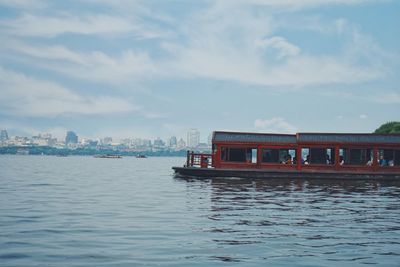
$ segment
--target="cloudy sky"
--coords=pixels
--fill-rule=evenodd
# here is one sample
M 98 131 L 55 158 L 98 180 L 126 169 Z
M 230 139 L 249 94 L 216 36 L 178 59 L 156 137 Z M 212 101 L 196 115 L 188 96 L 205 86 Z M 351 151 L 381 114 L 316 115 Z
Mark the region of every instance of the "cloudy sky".
M 62 139 L 66 130 L 75 130 L 80 137 L 155 137 L 184 136 L 188 128 L 199 128 L 204 140 L 211 130 L 229 130 L 288 133 L 302 131 L 347 132 L 370 132 L 386 121 L 400 120 L 400 0 L 215 0 L 195 1 L 173 0 L 169 1 L 97 0 L 65 1 L 25 0 L 0 0 L 0 129 L 7 129 L 10 135 L 30 135 L 48 131 Z

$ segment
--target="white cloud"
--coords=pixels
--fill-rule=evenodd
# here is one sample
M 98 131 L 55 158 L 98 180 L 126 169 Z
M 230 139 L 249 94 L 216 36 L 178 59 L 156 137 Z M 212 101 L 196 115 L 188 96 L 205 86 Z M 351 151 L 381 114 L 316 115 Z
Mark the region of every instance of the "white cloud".
M 236 3 L 250 5 L 265 6 L 279 8 L 285 8 L 291 10 L 295 9 L 308 8 L 324 5 L 353 5 L 374 2 L 384 2 L 388 0 L 300 0 L 243 0 L 237 0 Z M 233 1 L 227 0 L 218 0 L 218 2 L 226 3 L 227 4 Z
M 132 25 L 123 19 L 106 15 L 90 15 L 82 17 L 72 16 L 49 17 L 32 15 L 28 14 L 13 20 L 3 20 L 0 25 L 10 34 L 24 36 L 32 36 L 53 37 L 65 33 L 90 34 L 113 34 L 123 32 L 127 32 L 132 30 Z
M 67 15 L 63 14 L 56 16 L 42 16 L 30 14 L 25 14 L 20 17 L 12 19 L 6 19 L 0 20 L 1 31 L 9 35 L 26 37 L 33 36 L 49 38 L 68 33 L 86 35 L 98 35 L 103 37 L 114 36 L 120 34 L 133 33 L 132 37 L 140 39 L 147 38 L 153 38 L 161 36 L 165 34 L 157 29 L 144 24 L 136 20 L 134 16 L 128 17 L 120 17 L 107 14 L 97 14 Z
M 159 79 L 168 75 L 173 78 L 192 77 L 230 81 L 267 86 L 290 86 L 298 88 L 303 86 L 333 84 L 352 84 L 380 79 L 386 75 L 387 70 L 380 59 L 384 53 L 373 41 L 354 31 L 348 46 L 341 54 L 334 55 L 324 54 L 315 55 L 302 51 L 301 47 L 276 34 L 278 27 L 275 17 L 264 9 L 255 11 L 248 7 L 253 5 L 274 6 L 310 6 L 330 4 L 358 4 L 370 1 L 354 0 L 345 1 L 339 0 L 316 0 L 296 1 L 292 0 L 274 1 L 253 1 L 246 2 L 217 1 L 211 7 L 187 17 L 183 21 L 175 22 L 176 32 L 181 38 L 163 38 L 162 47 L 169 55 L 165 57 L 159 57 L 154 49 L 133 50 L 129 48 L 111 53 L 105 51 L 77 51 L 64 45 L 28 44 L 21 41 L 3 42 L 2 46 L 22 57 L 24 62 L 34 67 L 41 67 L 77 79 L 95 82 L 118 84 L 147 79 Z M 56 36 L 64 33 L 97 34 L 101 36 L 111 34 L 132 34 L 143 37 L 164 36 L 160 30 L 154 30 L 148 22 L 138 20 L 134 14 L 131 18 L 125 16 L 72 14 L 67 13 L 44 16 L 33 15 L 29 13 L 12 20 L 1 20 L 0 25 L 8 35 L 14 35 L 18 40 L 28 36 L 49 37 Z M 343 32 L 348 25 L 346 20 L 336 19 L 333 24 L 337 30 Z M 123 0 L 111 5 L 120 8 L 127 2 Z M 90 2 L 110 5 L 104 0 L 86 0 Z M 236 4 L 244 5 L 241 9 L 235 8 Z M 40 60 L 32 60 L 25 55 L 33 57 Z
M 100 51 L 83 52 L 74 51 L 64 46 L 58 45 L 27 45 L 21 42 L 11 41 L 3 46 L 7 49 L 18 53 L 24 55 L 24 59 L 28 64 L 32 64 L 36 67 L 41 67 L 52 71 L 56 71 L 74 78 L 96 82 L 121 83 L 138 79 L 142 79 L 149 76 L 153 77 L 154 74 L 160 71 L 156 65 L 146 52 L 142 52 L 138 53 L 131 50 L 123 51 L 119 56 L 112 56 Z M 27 60 L 26 56 L 35 58 L 35 60 Z
M 274 117 L 270 119 L 256 119 L 254 123 L 255 128 L 259 131 L 274 133 L 295 133 L 299 130 L 294 126 L 287 122 L 284 118 L 278 117 Z
M 218 2 L 219 4 L 204 12 L 191 17 L 185 23 L 182 31 L 187 38 L 187 42 L 178 43 L 164 42 L 163 47 L 175 57 L 168 69 L 172 75 L 184 75 L 188 77 L 199 77 L 253 84 L 268 86 L 293 86 L 298 87 L 314 85 L 337 84 L 350 84 L 370 81 L 379 79 L 385 76 L 387 71 L 382 64 L 376 64 L 378 58 L 382 57 L 382 53 L 368 45 L 371 40 L 362 43 L 350 36 L 344 36 L 344 38 L 350 38 L 348 47 L 333 55 L 328 53 L 315 55 L 309 52 L 301 52 L 301 47 L 275 34 L 278 26 L 274 21 L 274 16 L 260 10 L 255 11 L 245 6 L 238 10 L 234 8 L 227 2 Z M 272 48 L 276 55 L 264 51 Z M 368 60 L 373 56 L 375 61 Z M 279 4 L 273 1 L 269 4 Z M 276 57 L 281 60 L 276 62 Z
M 124 99 L 110 96 L 98 96 L 92 97 L 86 96 L 82 96 L 67 89 L 56 83 L 40 80 L 14 72 L 0 68 L 0 86 L 2 89 L 0 96 L 0 103 L 2 107 L 2 114 L 6 113 L 10 115 L 37 117 L 53 117 L 65 114 L 84 114 L 89 115 L 128 112 L 138 109 Z
M 400 93 L 394 92 L 393 91 L 385 92 L 382 91 L 381 93 L 374 96 L 370 96 L 369 99 L 374 102 L 384 104 L 400 104 Z
M 285 38 L 277 36 L 273 36 L 275 37 L 268 38 L 261 40 L 256 40 L 256 46 L 258 46 L 262 48 L 267 48 L 269 47 L 277 49 L 279 51 L 278 56 L 281 57 L 290 56 L 294 56 L 300 53 L 300 48 L 288 42 Z
M 313 85 L 338 83 L 349 84 L 370 81 L 384 77 L 387 71 L 382 64 L 377 64 L 382 51 L 371 45 L 372 41 L 361 38 L 358 33 L 344 53 L 336 55 L 314 55 L 302 52 L 300 47 L 281 36 L 275 34 L 278 26 L 275 17 L 264 10 L 256 12 L 243 3 L 242 9 L 235 8 L 235 2 L 216 1 L 211 7 L 187 17 L 183 21 L 175 22 L 176 32 L 181 38 L 163 38 L 162 47 L 169 55 L 165 57 L 151 56 L 156 50 L 144 49 L 135 51 L 129 48 L 112 53 L 103 51 L 75 51 L 63 45 L 28 45 L 21 42 L 9 42 L 8 48 L 20 54 L 42 59 L 38 61 L 24 59 L 27 64 L 59 72 L 70 77 L 95 82 L 104 82 L 116 84 L 145 79 L 164 78 L 166 74 L 172 77 L 197 77 L 269 86 L 290 86 L 299 87 Z M 36 15 L 27 14 L 13 20 L 3 20 L 0 24 L 4 26 L 8 35 L 48 37 L 70 32 L 84 34 L 128 34 L 132 32 L 141 36 L 162 36 L 160 29 L 152 31 L 149 23 L 124 16 L 119 17 L 108 15 L 70 15 L 66 14 L 41 17 Z M 285 0 L 287 1 L 251 1 L 249 5 L 260 4 L 268 6 L 306 5 L 362 3 L 366 1 L 321 1 L 311 0 L 302 2 Z M 342 31 L 346 21 L 338 19 L 334 24 Z M 119 1 L 111 6 L 123 6 L 126 1 Z M 87 0 L 91 2 L 109 5 L 103 1 Z M 277 57 L 280 62 L 274 62 Z M 367 63 L 362 61 L 368 59 Z
M 14 8 L 27 9 L 41 9 L 47 6 L 47 4 L 45 0 L 3 0 L 0 2 L 0 6 L 6 6 Z
M 400 93 L 392 90 L 377 89 L 372 91 L 366 90 L 357 94 L 353 92 L 335 91 L 328 91 L 318 93 L 329 98 L 332 97 L 351 100 L 358 99 L 369 102 L 380 104 L 400 104 Z

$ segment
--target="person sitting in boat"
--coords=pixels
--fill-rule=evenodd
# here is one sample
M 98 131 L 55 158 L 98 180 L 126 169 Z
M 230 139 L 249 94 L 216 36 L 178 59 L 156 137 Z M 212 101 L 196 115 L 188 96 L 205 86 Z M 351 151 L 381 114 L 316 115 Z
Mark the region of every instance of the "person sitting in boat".
M 297 164 L 297 157 L 295 157 L 297 156 L 293 157 L 293 164 Z
M 383 156 L 383 155 L 380 156 L 379 165 L 382 166 L 388 166 L 388 162 L 387 161 Z
M 310 155 L 307 155 L 305 160 L 304 163 L 305 165 L 309 165 L 310 163 Z
M 285 164 L 289 164 L 292 165 L 293 164 L 291 155 L 287 155 Z
M 331 164 L 331 161 L 329 156 L 327 153 L 326 158 L 326 164 L 329 165 Z
M 373 162 L 371 158 L 370 157 L 366 164 L 368 166 L 372 166 Z
M 341 156 L 339 158 L 339 163 L 340 165 L 344 165 L 345 161 L 344 162 L 344 158 L 345 157 Z
M 388 162 L 389 167 L 390 166 L 394 166 L 394 160 L 392 159 L 391 158 Z

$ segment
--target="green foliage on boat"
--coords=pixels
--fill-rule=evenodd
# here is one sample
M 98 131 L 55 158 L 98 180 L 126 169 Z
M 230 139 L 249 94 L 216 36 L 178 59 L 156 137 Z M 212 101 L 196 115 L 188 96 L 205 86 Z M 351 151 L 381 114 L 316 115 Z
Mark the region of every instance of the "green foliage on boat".
M 388 122 L 384 124 L 383 124 L 377 129 L 376 129 L 374 133 L 381 134 L 400 134 L 400 122 L 392 121 L 393 122 Z

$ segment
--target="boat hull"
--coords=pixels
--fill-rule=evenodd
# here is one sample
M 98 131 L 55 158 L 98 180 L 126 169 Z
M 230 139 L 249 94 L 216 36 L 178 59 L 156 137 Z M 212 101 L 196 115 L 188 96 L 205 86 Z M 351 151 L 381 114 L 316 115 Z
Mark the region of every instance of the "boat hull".
M 176 177 L 187 177 L 206 178 L 229 177 L 250 178 L 277 179 L 275 178 L 294 179 L 325 179 L 362 180 L 400 180 L 400 173 L 389 173 L 367 172 L 359 173 L 361 172 L 340 172 L 318 171 L 277 170 L 257 169 L 223 169 L 207 168 L 185 167 L 172 167 Z

